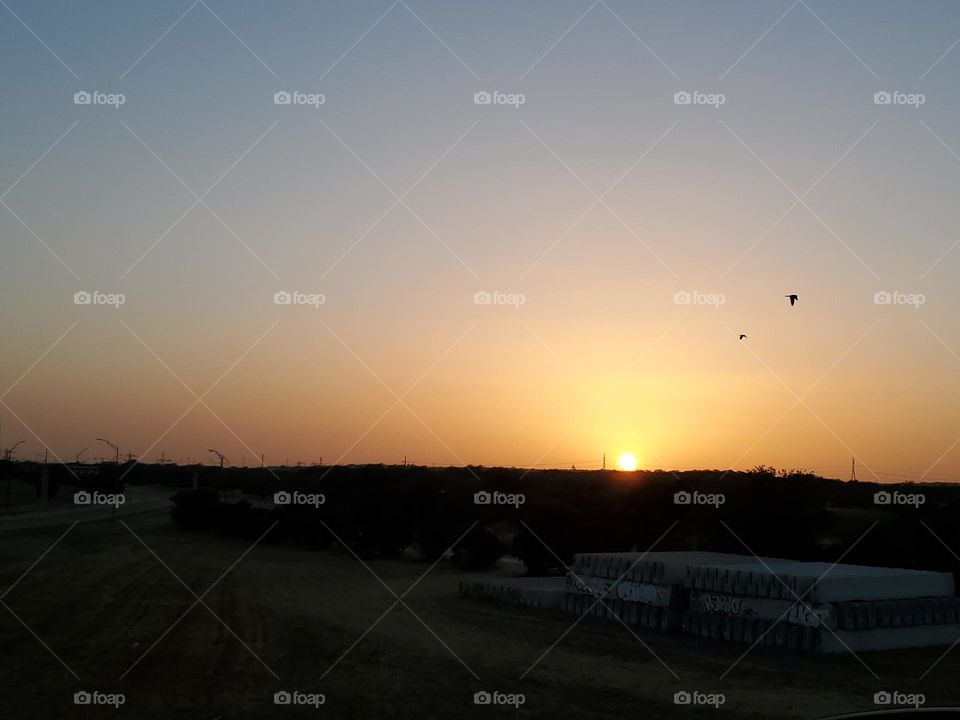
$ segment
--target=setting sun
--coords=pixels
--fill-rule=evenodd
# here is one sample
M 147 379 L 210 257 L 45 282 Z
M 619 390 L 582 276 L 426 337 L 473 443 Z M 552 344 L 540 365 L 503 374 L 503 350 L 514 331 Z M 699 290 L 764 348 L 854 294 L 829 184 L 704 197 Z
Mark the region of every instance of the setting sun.
M 625 471 L 634 471 L 637 467 L 637 460 L 634 454 L 628 453 L 623 453 L 619 458 L 618 462 L 621 469 Z

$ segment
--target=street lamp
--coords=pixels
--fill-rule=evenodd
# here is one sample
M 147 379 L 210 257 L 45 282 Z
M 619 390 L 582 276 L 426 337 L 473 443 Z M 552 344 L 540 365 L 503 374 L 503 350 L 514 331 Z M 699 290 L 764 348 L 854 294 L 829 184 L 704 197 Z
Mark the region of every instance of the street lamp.
M 219 468 L 223 468 L 225 462 L 229 463 L 229 461 L 223 454 L 218 451 L 214 449 L 209 449 L 208 452 L 212 453 L 218 456 L 219 460 Z
M 18 446 L 26 442 L 25 440 L 21 440 L 16 443 L 5 451 L 5 460 L 12 460 L 15 451 Z
M 120 449 L 118 445 L 115 444 L 110 441 L 103 438 L 97 438 L 97 440 L 106 444 L 112 448 L 115 452 L 115 463 L 119 464 L 119 453 Z
M 7 470 L 6 507 L 11 508 L 12 484 L 12 470 Z M 16 443 L 10 448 L 5 451 L 5 460 L 9 461 L 11 460 L 16 449 L 19 445 L 25 443 L 25 440 L 21 440 Z
M 208 452 L 216 455 L 219 459 L 219 466 L 222 471 L 225 462 L 229 464 L 229 460 L 221 453 L 214 449 L 208 449 Z M 222 473 L 219 473 L 217 480 L 217 499 L 219 500 L 222 494 L 222 490 L 223 480 Z

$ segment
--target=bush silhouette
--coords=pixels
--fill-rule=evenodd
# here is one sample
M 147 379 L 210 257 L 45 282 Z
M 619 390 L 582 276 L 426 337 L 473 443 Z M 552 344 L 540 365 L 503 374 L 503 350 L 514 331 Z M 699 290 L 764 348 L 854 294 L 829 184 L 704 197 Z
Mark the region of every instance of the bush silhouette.
M 485 527 L 477 525 L 473 527 L 461 541 L 454 547 L 452 560 L 457 567 L 467 570 L 480 570 L 493 567 L 506 551 L 506 546 L 492 531 Z
M 208 529 L 214 525 L 217 512 L 218 501 L 216 492 L 211 489 L 201 489 L 197 490 L 186 490 L 176 493 L 173 497 L 174 506 L 171 511 L 172 518 L 177 525 L 187 530 L 203 530 Z

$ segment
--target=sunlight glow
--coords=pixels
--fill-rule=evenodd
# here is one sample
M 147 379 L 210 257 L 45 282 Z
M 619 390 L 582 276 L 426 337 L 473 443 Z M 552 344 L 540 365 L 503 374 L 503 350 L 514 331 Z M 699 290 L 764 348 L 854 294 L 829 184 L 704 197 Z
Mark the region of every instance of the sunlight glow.
M 637 467 L 637 460 L 634 454 L 628 453 L 623 453 L 619 458 L 618 462 L 621 469 L 625 471 L 634 471 Z

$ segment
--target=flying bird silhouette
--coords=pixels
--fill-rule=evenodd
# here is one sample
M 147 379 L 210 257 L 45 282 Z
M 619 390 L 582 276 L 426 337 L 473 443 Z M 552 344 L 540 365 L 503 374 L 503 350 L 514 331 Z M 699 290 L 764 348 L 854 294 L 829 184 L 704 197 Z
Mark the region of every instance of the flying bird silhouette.
M 788 294 L 790 295 L 785 295 L 785 297 L 789 298 L 790 304 L 792 308 L 795 305 L 798 300 L 798 295 L 796 294 Z
M 739 338 L 741 341 L 748 338 L 746 334 L 741 334 L 740 333 Z

